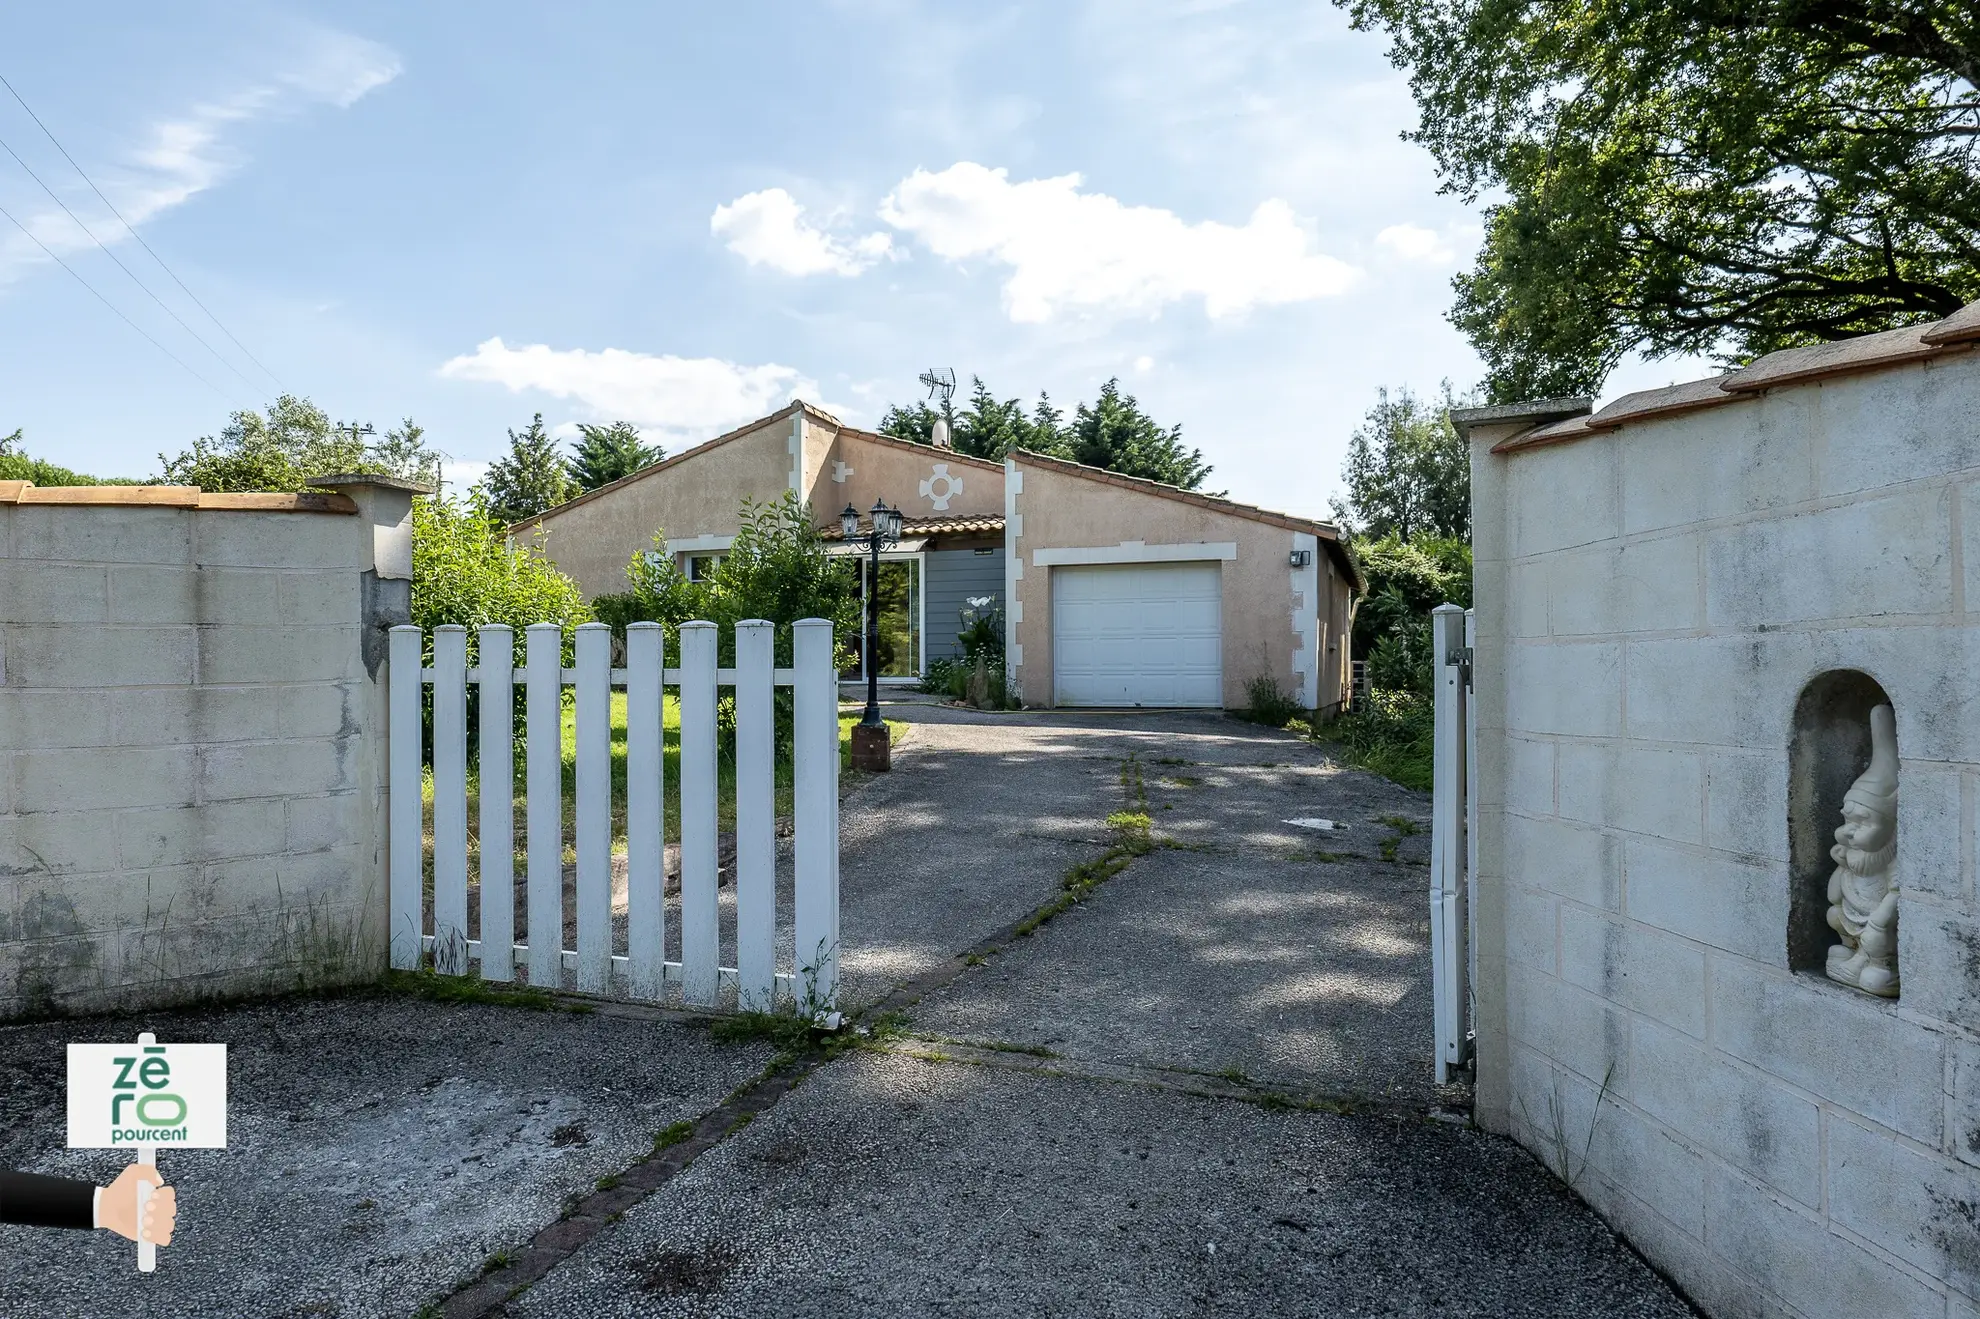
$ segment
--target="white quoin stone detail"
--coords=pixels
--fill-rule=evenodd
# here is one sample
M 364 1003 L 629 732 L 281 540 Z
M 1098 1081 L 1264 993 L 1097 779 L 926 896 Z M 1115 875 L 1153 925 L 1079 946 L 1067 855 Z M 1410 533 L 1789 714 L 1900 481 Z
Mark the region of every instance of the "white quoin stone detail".
M 856 470 L 841 460 L 835 460 L 832 478 L 835 483 L 843 484 Z
M 1294 566 L 1289 569 L 1291 600 L 1290 623 L 1294 636 L 1294 675 L 1299 703 L 1308 710 L 1319 706 L 1319 658 L 1317 649 L 1319 548 L 1317 535 L 1295 531 L 1290 539 L 1293 558 L 1304 552 L 1305 566 Z
M 930 500 L 935 511 L 946 511 L 952 498 L 962 493 L 963 487 L 962 476 L 949 473 L 946 462 L 933 465 L 932 477 L 920 481 L 919 493 Z M 937 495 L 936 488 L 941 485 L 941 492 Z

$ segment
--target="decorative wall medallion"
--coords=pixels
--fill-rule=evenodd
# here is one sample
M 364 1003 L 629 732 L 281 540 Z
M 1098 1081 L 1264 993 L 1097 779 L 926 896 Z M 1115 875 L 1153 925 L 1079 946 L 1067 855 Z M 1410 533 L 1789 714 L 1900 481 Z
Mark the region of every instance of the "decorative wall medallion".
M 1869 766 L 1846 793 L 1831 855 L 1836 865 L 1828 886 L 1828 923 L 1843 941 L 1828 950 L 1826 972 L 1831 979 L 1881 997 L 1898 997 L 1900 987 L 1897 957 L 1898 875 L 1895 867 L 1898 773 L 1894 713 L 1890 705 L 1877 705 L 1869 713 L 1873 755 Z
M 854 474 L 854 469 L 846 464 L 843 460 L 837 460 L 834 465 L 834 469 L 832 478 L 835 483 L 844 483 L 848 477 Z
M 931 499 L 934 511 L 946 511 L 952 498 L 963 492 L 962 476 L 949 474 L 946 463 L 935 463 L 930 478 L 920 481 L 919 494 Z M 936 494 L 938 484 L 942 493 Z

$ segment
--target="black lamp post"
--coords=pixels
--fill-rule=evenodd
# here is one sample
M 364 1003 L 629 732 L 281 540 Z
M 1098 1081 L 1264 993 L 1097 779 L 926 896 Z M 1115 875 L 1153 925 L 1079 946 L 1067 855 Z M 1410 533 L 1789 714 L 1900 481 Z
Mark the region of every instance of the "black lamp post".
M 883 771 L 890 767 L 890 742 L 878 705 L 878 649 L 879 627 L 878 570 L 881 550 L 899 542 L 903 521 L 901 512 L 877 499 L 870 513 L 870 531 L 860 533 L 860 514 L 850 503 L 840 514 L 845 541 L 866 551 L 868 565 L 865 638 L 862 651 L 867 680 L 867 701 L 863 718 L 853 731 L 853 761 L 858 768 Z

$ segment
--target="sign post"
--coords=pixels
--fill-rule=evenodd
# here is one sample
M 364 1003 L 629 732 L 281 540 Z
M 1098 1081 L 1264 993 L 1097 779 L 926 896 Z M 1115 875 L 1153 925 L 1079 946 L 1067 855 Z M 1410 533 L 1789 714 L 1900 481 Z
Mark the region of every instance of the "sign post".
M 155 1168 L 156 1148 L 161 1145 L 188 1148 L 226 1148 L 226 1046 L 222 1044 L 158 1044 L 153 1033 L 144 1032 L 135 1044 L 69 1044 L 68 1049 L 68 1148 L 132 1148 L 136 1164 Z M 137 1185 L 138 1268 L 147 1274 L 155 1269 L 155 1245 L 144 1238 L 144 1213 L 151 1195 L 151 1185 L 142 1181 Z

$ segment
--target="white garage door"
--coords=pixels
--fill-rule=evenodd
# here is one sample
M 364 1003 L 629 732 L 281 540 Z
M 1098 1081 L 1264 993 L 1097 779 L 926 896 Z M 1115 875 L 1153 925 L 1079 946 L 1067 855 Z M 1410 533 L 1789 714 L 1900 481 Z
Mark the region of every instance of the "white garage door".
M 1214 561 L 1157 564 L 1053 567 L 1054 702 L 1061 705 L 1218 707 L 1222 706 L 1220 564 Z

